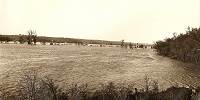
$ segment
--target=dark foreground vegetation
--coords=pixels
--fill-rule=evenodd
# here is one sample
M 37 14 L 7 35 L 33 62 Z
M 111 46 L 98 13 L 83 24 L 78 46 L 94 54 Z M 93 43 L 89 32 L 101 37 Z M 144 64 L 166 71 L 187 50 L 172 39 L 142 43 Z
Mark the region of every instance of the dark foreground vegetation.
M 164 91 L 159 91 L 157 82 L 151 80 L 147 77 L 144 78 L 145 82 L 145 85 L 143 89 L 139 89 L 135 88 L 134 87 L 133 85 L 127 86 L 118 86 L 111 82 L 105 85 L 101 85 L 101 88 L 98 89 L 94 91 L 90 91 L 87 84 L 85 85 L 80 85 L 76 84 L 66 89 L 63 88 L 56 85 L 56 81 L 51 79 L 47 77 L 43 78 L 37 76 L 37 74 L 33 71 L 27 71 L 23 76 L 18 82 L 18 84 L 14 87 L 8 86 L 8 87 L 2 84 L 0 88 L 0 100 L 199 100 L 199 96 L 200 88 L 192 89 L 194 88 L 176 87 L 171 87 Z M 14 88 L 15 91 L 14 91 L 9 88 Z
M 188 27 L 188 29 L 185 34 L 182 34 L 182 33 L 178 35 L 177 36 L 175 32 L 174 35 L 172 38 L 168 38 L 163 41 L 157 41 L 154 46 L 157 51 L 160 55 L 166 56 L 179 60 L 186 62 L 190 62 L 198 64 L 200 64 L 200 28 L 192 28 Z

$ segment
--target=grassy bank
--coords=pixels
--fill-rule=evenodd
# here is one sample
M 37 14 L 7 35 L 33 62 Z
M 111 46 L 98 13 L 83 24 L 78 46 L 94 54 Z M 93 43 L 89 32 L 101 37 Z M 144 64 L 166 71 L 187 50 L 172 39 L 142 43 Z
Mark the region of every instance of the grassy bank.
M 120 86 L 120 87 L 111 82 L 107 84 L 101 85 L 100 89 L 94 91 L 90 91 L 87 84 L 83 85 L 81 85 L 75 84 L 70 87 L 67 89 L 58 86 L 55 81 L 47 77 L 43 77 L 43 78 L 37 76 L 37 74 L 33 71 L 29 71 L 24 74 L 18 82 L 18 84 L 14 87 L 8 87 L 1 85 L 0 90 L 0 100 L 197 100 L 200 88 L 193 89 L 195 88 L 175 87 L 171 87 L 166 90 L 162 91 L 159 91 L 159 86 L 157 82 L 149 79 L 147 76 L 144 78 L 145 82 L 144 88 L 142 89 L 138 89 L 133 86 Z M 10 88 L 14 88 L 15 91 L 10 90 Z
M 185 34 L 182 33 L 178 35 L 175 32 L 174 35 L 172 38 L 166 38 L 166 39 L 162 41 L 158 41 L 154 44 L 154 48 L 157 50 L 158 54 L 165 56 L 166 56 L 179 60 L 186 62 L 190 62 L 198 64 L 200 64 L 200 28 L 189 28 L 188 26 L 188 29 Z

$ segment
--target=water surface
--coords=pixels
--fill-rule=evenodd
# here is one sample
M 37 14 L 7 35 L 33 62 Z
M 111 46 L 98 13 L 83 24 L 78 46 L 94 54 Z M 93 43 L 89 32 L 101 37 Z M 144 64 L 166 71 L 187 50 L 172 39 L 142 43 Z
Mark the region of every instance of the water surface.
M 23 71 L 28 69 L 32 69 L 36 70 L 39 75 L 43 76 L 47 76 L 57 80 L 58 84 L 62 85 L 79 84 L 89 84 L 89 86 L 94 87 L 98 86 L 102 83 L 113 82 L 117 84 L 134 84 L 138 87 L 143 86 L 145 74 L 149 77 L 154 80 L 158 80 L 159 86 L 160 88 L 164 88 L 168 87 L 172 85 L 180 85 L 184 86 L 189 85 L 194 86 L 198 86 L 200 81 L 200 66 L 195 65 L 174 60 L 170 59 L 166 57 L 158 56 L 154 50 L 150 49 L 134 49 L 132 50 L 128 49 L 124 49 L 117 47 L 98 47 L 76 46 L 69 46 L 65 45 L 61 46 L 53 45 L 55 46 L 45 45 L 35 45 L 37 46 L 10 44 L 0 44 L 0 75 L 1 83 L 6 83 L 10 85 L 14 85 L 21 76 Z

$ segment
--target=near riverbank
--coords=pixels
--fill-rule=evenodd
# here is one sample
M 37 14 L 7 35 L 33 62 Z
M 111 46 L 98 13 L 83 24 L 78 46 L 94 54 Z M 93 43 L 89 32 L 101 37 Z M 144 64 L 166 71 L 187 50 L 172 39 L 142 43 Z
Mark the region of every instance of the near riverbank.
M 13 87 L 6 88 L 2 85 L 1 84 L 0 91 L 0 99 L 3 100 L 198 100 L 200 95 L 200 88 L 184 87 L 173 86 L 165 90 L 161 91 L 159 89 L 159 85 L 156 80 L 152 80 L 146 76 L 144 79 L 145 80 L 145 84 L 143 89 L 138 89 L 133 86 L 129 85 L 130 86 L 122 86 L 118 87 L 113 83 L 111 82 L 107 84 L 102 84 L 100 89 L 94 91 L 90 91 L 87 84 L 83 85 L 80 85 L 76 84 L 72 85 L 67 89 L 58 86 L 55 81 L 47 77 L 42 78 L 37 76 L 37 74 L 33 71 L 28 71 L 20 78 L 22 79 L 18 80 L 18 84 Z M 15 88 L 15 91 L 13 91 L 9 88 Z

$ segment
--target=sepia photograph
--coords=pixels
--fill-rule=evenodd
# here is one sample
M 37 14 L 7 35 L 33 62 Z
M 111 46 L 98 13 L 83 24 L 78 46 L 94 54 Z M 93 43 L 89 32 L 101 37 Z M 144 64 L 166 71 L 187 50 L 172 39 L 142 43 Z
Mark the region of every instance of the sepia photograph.
M 0 100 L 200 100 L 200 0 L 0 0 Z

